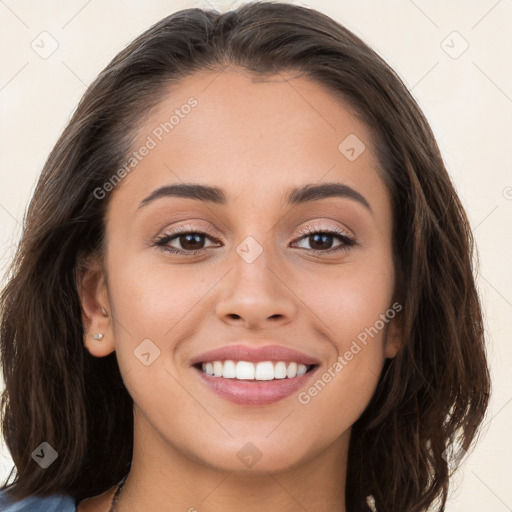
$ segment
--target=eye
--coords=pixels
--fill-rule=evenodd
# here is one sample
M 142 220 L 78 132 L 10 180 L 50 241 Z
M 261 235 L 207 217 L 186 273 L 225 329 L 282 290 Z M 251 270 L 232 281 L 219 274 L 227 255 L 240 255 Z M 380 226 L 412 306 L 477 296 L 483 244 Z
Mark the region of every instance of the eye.
M 205 238 L 213 239 L 210 234 L 200 231 L 191 231 L 186 227 L 181 228 L 165 233 L 156 240 L 155 245 L 161 247 L 162 249 L 174 254 L 184 254 L 191 255 L 196 254 L 204 250 L 203 242 L 201 242 L 201 238 L 207 237 Z M 174 239 L 181 247 L 176 248 L 170 245 L 170 244 Z
M 208 233 L 198 230 L 191 230 L 190 227 L 185 226 L 162 234 L 153 244 L 164 250 L 173 254 L 186 255 L 194 255 L 204 251 L 210 247 L 204 245 L 204 238 L 220 242 Z M 347 250 L 352 246 L 356 245 L 356 241 L 339 228 L 328 229 L 314 228 L 308 227 L 299 232 L 302 236 L 297 240 L 303 240 L 311 245 L 311 251 L 318 253 L 332 253 Z M 337 238 L 340 242 L 338 246 L 332 247 L 332 238 Z M 177 244 L 181 247 L 174 247 L 171 243 Z
M 303 236 L 297 240 L 303 240 L 311 245 L 311 251 L 319 253 L 329 253 L 347 250 L 352 246 L 356 245 L 356 241 L 339 228 L 326 229 L 320 228 L 312 228 L 308 226 L 299 233 Z M 337 238 L 341 242 L 338 246 L 332 247 L 332 238 Z

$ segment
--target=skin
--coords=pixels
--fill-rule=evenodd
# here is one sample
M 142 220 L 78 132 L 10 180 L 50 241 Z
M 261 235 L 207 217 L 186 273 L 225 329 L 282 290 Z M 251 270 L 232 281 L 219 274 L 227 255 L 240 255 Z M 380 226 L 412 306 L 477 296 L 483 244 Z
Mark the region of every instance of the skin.
M 276 343 L 303 351 L 321 361 L 320 376 L 350 349 L 351 343 L 392 306 L 395 280 L 392 255 L 392 222 L 390 198 L 373 155 L 369 132 L 332 93 L 311 80 L 284 72 L 266 82 L 254 81 L 247 71 L 231 67 L 220 73 L 200 72 L 186 78 L 171 90 L 139 128 L 134 148 L 139 148 L 154 129 L 192 96 L 199 102 L 117 186 L 110 199 L 106 217 L 106 246 L 103 261 L 92 262 L 81 280 L 80 292 L 89 353 L 100 358 L 115 350 L 125 385 L 134 400 L 134 453 L 132 467 L 118 502 L 119 512 L 150 510 L 216 512 L 248 511 L 261 512 L 262 502 L 268 511 L 293 512 L 300 510 L 345 512 L 345 479 L 351 426 L 361 415 L 375 391 L 384 360 L 395 356 L 401 343 L 396 318 L 392 320 L 306 405 L 300 403 L 296 393 L 269 406 L 234 405 L 208 390 L 190 366 L 190 358 L 210 349 L 239 342 L 256 345 Z M 365 196 L 372 211 L 349 197 L 332 197 L 293 206 L 285 205 L 283 195 L 291 188 L 328 181 L 346 184 Z M 160 186 L 189 181 L 224 188 L 229 203 L 218 205 L 187 198 L 165 197 L 138 208 L 141 201 Z M 179 249 L 204 248 L 200 255 L 173 255 L 151 244 L 171 227 L 185 226 L 212 233 L 187 246 L 183 237 L 175 238 L 167 244 Z M 324 230 L 339 227 L 358 242 L 344 251 L 326 253 L 343 242 L 335 236 L 320 246 L 298 229 L 308 226 Z M 115 488 L 80 503 L 79 512 L 108 511 Z M 356 134 L 367 148 L 352 162 L 337 147 L 349 134 Z M 249 265 L 235 250 L 248 235 L 254 238 L 264 251 Z M 144 339 L 151 339 L 161 354 L 147 367 L 132 353 Z M 251 467 L 246 467 L 236 454 L 249 442 L 256 446 L 262 457 Z M 97 331 L 105 334 L 100 342 L 91 337 Z

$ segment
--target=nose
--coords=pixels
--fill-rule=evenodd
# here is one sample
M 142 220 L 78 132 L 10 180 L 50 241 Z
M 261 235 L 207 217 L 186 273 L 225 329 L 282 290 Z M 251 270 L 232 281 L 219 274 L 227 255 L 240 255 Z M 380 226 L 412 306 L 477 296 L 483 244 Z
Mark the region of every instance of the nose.
M 286 274 L 274 267 L 273 263 L 268 256 L 269 252 L 264 250 L 254 261 L 250 262 L 236 254 L 233 268 L 222 282 L 221 297 L 217 304 L 216 312 L 221 321 L 234 326 L 242 326 L 253 330 L 257 330 L 284 325 L 292 321 L 297 313 L 297 299 L 290 284 L 286 282 Z

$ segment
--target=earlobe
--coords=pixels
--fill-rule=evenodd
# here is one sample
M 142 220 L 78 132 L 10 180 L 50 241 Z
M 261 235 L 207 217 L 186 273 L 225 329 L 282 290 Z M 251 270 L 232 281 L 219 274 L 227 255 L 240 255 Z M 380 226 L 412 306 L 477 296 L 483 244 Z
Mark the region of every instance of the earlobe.
M 113 352 L 115 348 L 114 343 L 111 319 L 111 315 L 106 309 L 110 309 L 104 272 L 97 266 L 89 266 L 77 272 L 77 288 L 81 305 L 82 315 L 82 321 L 84 328 L 84 345 L 91 354 L 96 357 L 103 357 Z
M 391 320 L 385 340 L 385 347 L 384 354 L 385 358 L 393 358 L 397 355 L 401 348 L 403 340 L 402 331 L 399 320 L 398 320 L 397 316 Z

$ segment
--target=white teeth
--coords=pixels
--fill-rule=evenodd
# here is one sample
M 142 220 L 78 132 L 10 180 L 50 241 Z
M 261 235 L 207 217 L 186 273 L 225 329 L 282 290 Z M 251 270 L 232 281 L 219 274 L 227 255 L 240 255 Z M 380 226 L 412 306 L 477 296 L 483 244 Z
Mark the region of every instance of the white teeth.
M 277 379 L 281 379 L 286 378 L 287 374 L 287 367 L 285 363 L 283 362 L 279 362 L 275 364 L 274 369 L 274 377 Z
M 272 362 L 268 361 L 266 362 L 259 362 L 256 367 L 256 371 L 255 378 L 257 380 L 274 380 L 274 366 Z
M 292 378 L 296 376 L 297 374 L 297 363 L 293 362 L 290 362 L 287 369 L 287 374 L 288 378 Z
M 226 378 L 236 378 L 237 371 L 236 368 L 234 361 L 230 360 L 224 362 L 223 370 L 222 375 Z
M 215 376 L 219 377 L 223 375 L 223 366 L 222 362 L 218 361 L 214 361 L 213 366 L 213 371 Z
M 202 370 L 209 375 L 217 377 L 232 378 L 240 380 L 272 380 L 277 379 L 292 378 L 303 375 L 307 372 L 307 366 L 303 364 L 294 362 L 286 363 L 281 361 L 276 363 L 269 361 L 259 362 L 255 364 L 251 362 L 227 360 L 225 362 L 217 361 L 202 363 Z
M 244 361 L 239 361 L 236 365 L 236 379 L 240 379 L 253 380 L 255 379 L 255 369 L 254 364 Z
M 297 376 L 300 376 L 306 373 L 307 369 L 307 367 L 306 366 L 301 364 L 301 365 L 298 366 L 297 372 Z

